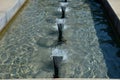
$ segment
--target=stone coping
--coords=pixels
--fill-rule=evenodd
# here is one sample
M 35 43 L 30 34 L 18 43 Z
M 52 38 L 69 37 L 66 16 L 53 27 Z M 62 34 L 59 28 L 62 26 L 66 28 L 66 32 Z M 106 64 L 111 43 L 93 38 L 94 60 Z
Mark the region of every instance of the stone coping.
M 120 4 L 120 0 L 108 0 L 109 3 L 116 14 L 118 17 L 120 21 L 120 7 L 119 9 Z
M 120 0 L 97 0 L 102 6 L 105 11 L 109 21 L 115 34 L 114 36 L 115 36 L 118 42 L 120 42 L 120 14 L 119 16 L 120 11 L 119 4 L 120 4 Z
M 0 31 L 2 31 L 2 30 L 5 26 L 11 19 L 15 14 L 16 12 L 17 14 L 17 12 L 25 2 L 27 0 L 0 0 Z

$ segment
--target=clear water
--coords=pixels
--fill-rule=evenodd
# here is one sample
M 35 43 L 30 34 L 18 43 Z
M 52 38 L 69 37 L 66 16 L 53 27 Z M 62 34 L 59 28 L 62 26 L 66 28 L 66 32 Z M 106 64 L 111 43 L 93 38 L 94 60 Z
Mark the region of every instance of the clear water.
M 59 7 L 59 0 L 29 0 L 28 4 L 27 4 L 14 21 L 10 26 L 9 30 L 7 31 L 5 35 L 0 42 L 0 78 L 52 78 L 54 73 L 53 63 L 52 60 L 51 55 L 52 57 L 52 52 L 56 49 L 64 54 L 65 54 L 65 58 L 62 63 L 60 69 L 60 77 L 65 78 L 120 78 L 120 59 L 116 54 L 120 49 L 109 34 L 111 34 L 112 30 L 109 25 L 107 20 L 105 17 L 100 5 L 93 0 L 70 0 L 68 5 L 70 10 L 71 11 L 67 12 L 66 21 L 65 26 L 68 28 L 64 30 L 64 38 L 68 41 L 64 44 L 60 46 L 55 46 L 55 44 L 57 40 L 57 35 L 58 35 L 57 31 L 54 27 L 56 26 L 56 18 L 57 18 L 61 17 L 60 12 L 57 11 Z

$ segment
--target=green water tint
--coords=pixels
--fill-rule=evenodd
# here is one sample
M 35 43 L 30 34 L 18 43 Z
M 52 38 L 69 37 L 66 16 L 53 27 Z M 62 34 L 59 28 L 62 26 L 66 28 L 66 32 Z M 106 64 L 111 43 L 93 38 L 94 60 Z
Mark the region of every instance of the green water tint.
M 58 37 L 58 33 L 57 30 L 52 26 L 55 26 L 56 18 L 60 18 L 61 14 L 57 10 L 59 6 L 59 1 L 55 0 L 30 0 L 29 2 L 20 13 L 18 16 L 10 26 L 10 28 L 0 42 L 0 78 L 52 78 L 54 73 L 52 58 L 50 57 L 52 54 L 52 50 L 54 50 L 56 42 Z M 63 77 L 70 78 L 101 78 L 116 77 L 120 77 L 120 60 L 116 55 L 116 54 L 119 50 L 119 49 L 115 44 L 111 37 L 108 34 L 110 30 L 108 28 L 109 26 L 107 21 L 105 17 L 103 16 L 104 14 L 99 4 L 92 0 L 91 4 L 90 5 L 89 0 L 73 0 L 75 1 L 70 0 L 69 3 L 70 13 L 69 11 L 66 15 L 66 23 L 67 29 L 64 30 L 63 33 L 64 36 L 67 41 L 67 43 L 62 45 L 63 46 L 57 46 L 58 49 L 67 51 L 67 56 L 66 60 L 64 60 L 60 69 L 60 77 L 65 78 Z

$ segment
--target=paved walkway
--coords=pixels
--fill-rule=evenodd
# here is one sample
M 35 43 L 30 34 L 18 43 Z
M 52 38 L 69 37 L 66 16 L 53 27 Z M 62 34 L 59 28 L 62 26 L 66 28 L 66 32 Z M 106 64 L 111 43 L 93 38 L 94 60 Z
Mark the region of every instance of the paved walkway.
M 11 8 L 15 1 L 16 0 L 8 0 L 10 1 L 4 0 L 0 0 L 0 31 L 3 27 L 3 25 L 4 27 L 7 22 L 6 16 L 5 16 L 7 11 L 8 11 L 9 8 Z
M 120 0 L 108 0 L 109 3 L 119 18 L 120 20 Z
M 15 14 L 18 10 L 23 4 L 26 0 L 0 0 L 0 32 L 4 27 Z
M 4 13 L 10 8 L 13 6 L 13 3 L 14 5 L 17 0 L 8 0 L 10 1 L 6 0 L 0 0 L 0 13 Z

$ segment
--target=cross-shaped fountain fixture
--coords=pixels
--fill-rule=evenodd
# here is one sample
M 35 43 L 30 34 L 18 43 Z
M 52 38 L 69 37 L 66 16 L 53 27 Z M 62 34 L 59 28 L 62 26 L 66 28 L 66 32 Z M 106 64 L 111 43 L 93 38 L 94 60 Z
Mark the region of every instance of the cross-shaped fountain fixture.
M 63 36 L 63 30 L 65 22 L 65 19 L 56 19 L 58 30 L 58 44 L 62 44 L 62 43 L 66 42 L 66 41 Z
M 67 0 L 64 1 L 67 2 Z
M 62 15 L 61 19 L 62 18 L 65 18 L 66 9 L 68 4 L 67 2 L 61 2 L 60 4 Z

